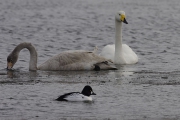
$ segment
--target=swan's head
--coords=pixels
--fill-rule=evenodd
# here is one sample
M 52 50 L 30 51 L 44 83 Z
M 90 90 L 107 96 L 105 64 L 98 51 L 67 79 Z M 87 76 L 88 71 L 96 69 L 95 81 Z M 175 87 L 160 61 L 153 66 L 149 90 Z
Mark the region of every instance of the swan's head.
M 17 55 L 11 53 L 7 58 L 7 69 L 12 69 L 12 68 L 17 61 L 18 57 Z
M 117 12 L 115 17 L 116 21 L 120 22 L 124 22 L 124 23 L 128 24 L 128 22 L 126 20 L 125 12 L 123 11 L 119 11 Z

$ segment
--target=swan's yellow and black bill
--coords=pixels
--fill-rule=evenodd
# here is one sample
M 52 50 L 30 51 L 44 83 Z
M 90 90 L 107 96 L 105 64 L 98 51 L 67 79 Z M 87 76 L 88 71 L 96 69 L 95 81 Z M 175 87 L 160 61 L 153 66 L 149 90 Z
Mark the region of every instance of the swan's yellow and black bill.
M 125 15 L 121 15 L 121 21 L 127 24 L 128 24 L 128 23 L 125 18 Z
M 126 24 L 128 24 L 128 23 L 124 17 L 124 21 L 122 21 Z
M 12 69 L 13 65 L 13 63 L 9 62 L 7 64 L 7 69 Z

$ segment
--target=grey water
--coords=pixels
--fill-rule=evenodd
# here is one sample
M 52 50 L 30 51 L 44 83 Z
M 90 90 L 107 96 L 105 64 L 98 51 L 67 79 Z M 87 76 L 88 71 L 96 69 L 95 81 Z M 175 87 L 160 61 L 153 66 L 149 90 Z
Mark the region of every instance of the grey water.
M 180 107 L 180 42 L 179 38 L 180 34 L 180 4 L 179 0 L 1 0 L 0 3 L 0 120 L 36 120 L 83 119 L 96 119 L 139 120 L 147 119 L 152 120 L 156 119 L 161 120 L 173 120 L 180 119 L 179 111 Z M 129 24 L 123 24 L 123 43 L 127 44 L 135 51 L 139 58 L 139 63 L 132 65 L 126 65 L 118 66 L 118 71 L 38 71 L 34 72 L 29 70 L 29 52 L 25 49 L 20 52 L 19 59 L 15 65 L 13 71 L 6 71 L 6 60 L 9 53 L 13 50 L 15 46 L 22 42 L 32 42 L 38 53 L 38 65 L 44 62 L 51 57 L 61 52 L 68 50 L 77 50 L 81 49 L 88 50 L 93 50 L 96 45 L 100 52 L 105 45 L 114 43 L 115 34 L 114 15 L 118 10 L 124 10 L 126 13 L 126 19 Z M 59 102 L 55 100 L 58 96 L 68 92 L 79 91 L 88 83 L 97 95 L 93 96 L 93 102 Z

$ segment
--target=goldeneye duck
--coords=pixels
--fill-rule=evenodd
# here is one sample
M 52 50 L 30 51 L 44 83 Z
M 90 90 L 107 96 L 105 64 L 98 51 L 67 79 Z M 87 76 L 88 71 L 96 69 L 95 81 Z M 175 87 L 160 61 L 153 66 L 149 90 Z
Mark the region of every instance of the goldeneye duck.
M 63 95 L 62 95 L 55 100 L 59 101 L 92 101 L 92 97 L 89 96 L 92 95 L 96 95 L 93 91 L 91 87 L 92 86 L 86 85 L 83 89 L 81 93 L 79 92 L 75 92 L 67 93 Z

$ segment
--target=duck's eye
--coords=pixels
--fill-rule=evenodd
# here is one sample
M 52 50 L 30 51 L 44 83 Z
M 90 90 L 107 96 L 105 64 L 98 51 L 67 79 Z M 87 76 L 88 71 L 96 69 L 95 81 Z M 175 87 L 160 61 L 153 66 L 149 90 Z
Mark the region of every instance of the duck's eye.
M 121 14 L 118 15 L 121 16 Z

